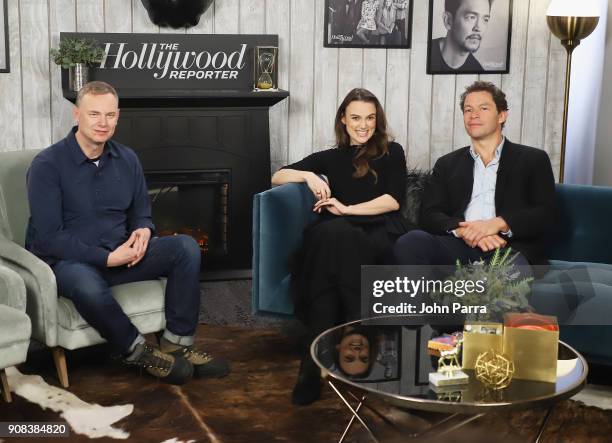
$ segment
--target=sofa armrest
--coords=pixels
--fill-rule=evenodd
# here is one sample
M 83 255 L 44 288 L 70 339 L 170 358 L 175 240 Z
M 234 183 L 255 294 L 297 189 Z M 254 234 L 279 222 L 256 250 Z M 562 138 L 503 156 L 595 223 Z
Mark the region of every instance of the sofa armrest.
M 0 257 L 2 264 L 16 272 L 21 278 L 25 284 L 27 300 L 26 305 L 26 311 L 32 322 L 32 337 L 50 347 L 57 346 L 57 289 L 55 275 L 47 264 L 31 253 L 0 234 Z
M 252 304 L 253 312 L 263 311 L 284 314 L 293 314 L 293 305 L 289 289 L 290 272 L 289 267 L 289 260 L 301 245 L 304 228 L 318 217 L 312 210 L 315 200 L 311 192 L 304 183 L 289 183 L 255 195 L 253 207 L 253 283 Z
M 0 304 L 7 305 L 20 311 L 25 312 L 26 308 L 26 292 L 25 285 L 21 277 L 14 271 L 6 266 L 3 265 L 0 258 Z
M 612 187 L 606 187 L 566 184 L 556 184 L 556 223 L 548 232 L 546 237 L 547 255 L 548 259 L 575 262 L 584 262 L 612 264 L 612 250 L 606 246 L 606 241 L 610 235 L 610 221 L 612 217 Z

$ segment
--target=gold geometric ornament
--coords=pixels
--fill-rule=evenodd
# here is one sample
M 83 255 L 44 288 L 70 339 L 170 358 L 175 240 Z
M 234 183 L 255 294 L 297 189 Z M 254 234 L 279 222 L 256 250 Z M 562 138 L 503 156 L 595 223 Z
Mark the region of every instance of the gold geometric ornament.
M 475 370 L 477 379 L 490 389 L 497 390 L 507 387 L 511 382 L 514 372 L 514 363 L 510 360 L 506 354 L 501 354 L 492 349 L 478 355 L 475 365 Z

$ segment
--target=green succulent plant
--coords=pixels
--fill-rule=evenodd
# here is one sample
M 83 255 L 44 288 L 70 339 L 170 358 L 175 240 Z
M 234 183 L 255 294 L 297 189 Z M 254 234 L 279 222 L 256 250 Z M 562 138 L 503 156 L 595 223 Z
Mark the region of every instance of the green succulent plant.
M 453 281 L 486 281 L 486 289 L 484 293 L 473 292 L 467 293 L 462 297 L 458 297 L 453 294 L 441 293 L 434 293 L 430 296 L 436 301 L 446 305 L 458 302 L 466 306 L 487 306 L 487 314 L 472 314 L 471 320 L 484 321 L 501 321 L 505 312 L 522 312 L 531 311 L 527 296 L 530 292 L 530 283 L 534 278 L 520 278 L 520 273 L 516 268 L 514 262 L 518 253 L 513 254 L 510 247 L 503 252 L 498 248 L 488 262 L 481 260 L 464 266 L 457 260 L 455 273 L 447 279 Z
M 67 69 L 74 66 L 79 63 L 88 65 L 92 65 L 101 62 L 104 56 L 104 49 L 98 45 L 96 41 L 80 38 L 67 38 L 61 40 L 58 49 L 51 49 L 50 54 L 55 64 L 59 65 L 63 68 Z

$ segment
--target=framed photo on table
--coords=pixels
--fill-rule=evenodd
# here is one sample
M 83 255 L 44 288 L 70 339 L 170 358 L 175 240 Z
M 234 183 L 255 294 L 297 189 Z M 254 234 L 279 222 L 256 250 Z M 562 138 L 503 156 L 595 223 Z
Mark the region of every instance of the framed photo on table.
M 8 29 L 8 17 L 7 0 L 0 0 L 0 73 L 6 73 L 10 72 L 9 55 L 9 47 L 8 42 L 9 38 Z
M 427 69 L 427 74 L 503 74 L 509 72 L 512 16 L 512 0 L 457 0 L 449 2 L 442 0 L 430 0 Z
M 411 44 L 412 12 L 413 0 L 325 0 L 324 43 L 324 47 L 382 48 L 410 48 Z

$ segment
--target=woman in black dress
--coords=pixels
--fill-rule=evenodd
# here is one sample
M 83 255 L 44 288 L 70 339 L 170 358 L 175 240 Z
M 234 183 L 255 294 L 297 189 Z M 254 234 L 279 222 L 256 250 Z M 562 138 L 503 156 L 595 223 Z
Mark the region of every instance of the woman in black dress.
M 282 168 L 271 177 L 274 186 L 292 182 L 305 182 L 317 199 L 313 209 L 322 216 L 305 230 L 303 245 L 292 266 L 292 286 L 296 315 L 307 327 L 300 372 L 292 397 L 293 404 L 310 404 L 320 396 L 320 382 L 319 371 L 309 355 L 309 345 L 318 334 L 342 322 L 360 318 L 360 266 L 364 264 L 377 264 L 386 262 L 396 238 L 407 230 L 407 224 L 398 212 L 405 193 L 406 164 L 404 151 L 400 145 L 389 140 L 385 115 L 378 99 L 366 89 L 353 89 L 344 99 L 337 112 L 335 120 L 335 131 L 337 147 L 312 154 L 300 161 Z M 319 174 L 326 176 L 327 181 L 320 178 Z

